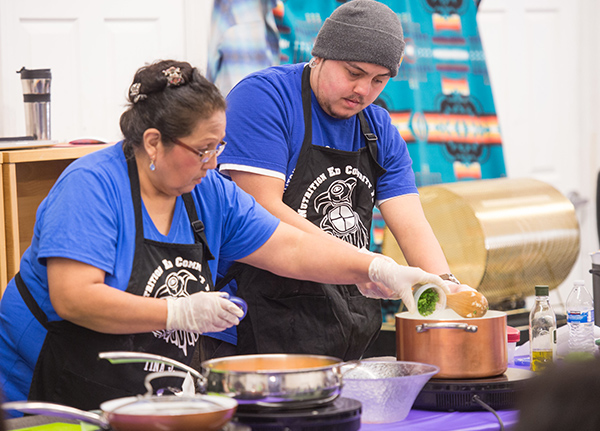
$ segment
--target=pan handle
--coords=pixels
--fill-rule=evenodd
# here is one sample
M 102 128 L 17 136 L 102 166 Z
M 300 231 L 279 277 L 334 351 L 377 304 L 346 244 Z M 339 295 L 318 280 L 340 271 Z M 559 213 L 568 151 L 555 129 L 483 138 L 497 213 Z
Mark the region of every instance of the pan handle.
M 464 323 L 460 323 L 446 322 L 444 323 L 425 323 L 416 326 L 417 333 L 422 333 L 427 331 L 430 329 L 454 329 L 463 330 L 466 332 L 476 333 L 479 327 L 475 325 L 471 325 Z
M 104 429 L 109 429 L 111 424 L 102 416 L 98 414 L 78 409 L 71 407 L 47 402 L 25 401 L 17 401 L 15 402 L 9 402 L 2 404 L 2 409 L 7 410 L 14 410 L 29 414 L 48 415 L 67 419 L 80 420 L 84 422 L 99 426 Z
M 111 351 L 109 352 L 100 352 L 98 356 L 101 359 L 107 359 L 112 364 L 138 363 L 141 362 L 152 362 L 170 365 L 190 373 L 191 374 L 198 379 L 202 381 L 204 377 L 200 372 L 189 366 L 180 362 L 167 357 L 148 353 L 124 351 Z

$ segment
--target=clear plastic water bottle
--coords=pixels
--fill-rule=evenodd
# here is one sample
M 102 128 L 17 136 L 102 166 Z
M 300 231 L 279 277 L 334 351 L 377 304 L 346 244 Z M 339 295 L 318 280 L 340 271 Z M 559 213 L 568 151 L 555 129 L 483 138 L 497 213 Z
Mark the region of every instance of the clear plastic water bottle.
M 567 321 L 569 328 L 569 354 L 578 353 L 589 354 L 593 355 L 595 351 L 594 330 L 594 306 L 592 297 L 585 287 L 584 280 L 575 280 L 573 288 L 567 299 L 566 305 L 567 317 Z
M 531 352 L 531 370 L 538 373 L 544 370 L 550 364 L 554 361 L 556 350 L 556 330 L 557 326 L 555 314 L 550 304 L 548 294 L 550 288 L 546 285 L 539 285 L 535 287 L 535 303 L 530 313 L 529 324 L 530 354 Z

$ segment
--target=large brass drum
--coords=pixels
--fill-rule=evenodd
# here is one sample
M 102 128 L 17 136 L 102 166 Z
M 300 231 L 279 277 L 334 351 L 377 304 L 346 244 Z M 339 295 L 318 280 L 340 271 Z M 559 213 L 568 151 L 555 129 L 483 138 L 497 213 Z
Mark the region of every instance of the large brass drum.
M 518 179 L 499 179 L 471 181 L 426 186 L 418 189 L 425 214 L 441 245 L 453 273 L 464 283 L 476 288 L 484 294 L 492 306 L 506 299 L 527 297 L 533 293 L 533 286 L 540 284 L 549 285 L 550 289 L 557 287 L 569 274 L 578 256 L 580 241 L 579 227 L 574 208 L 570 201 L 552 186 L 537 180 L 524 178 Z M 391 233 L 386 229 L 383 246 L 383 253 L 402 263 L 406 262 Z

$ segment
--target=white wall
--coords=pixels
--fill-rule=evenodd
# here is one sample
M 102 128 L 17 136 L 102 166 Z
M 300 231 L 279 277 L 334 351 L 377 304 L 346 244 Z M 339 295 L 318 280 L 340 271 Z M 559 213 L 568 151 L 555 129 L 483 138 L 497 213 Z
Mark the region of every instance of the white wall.
M 502 131 L 505 158 L 508 177 L 531 177 L 551 184 L 575 203 L 581 230 L 581 254 L 567 281 L 550 294 L 553 305 L 560 311 L 575 279 L 584 279 L 587 286 L 592 287 L 589 253 L 598 249 L 595 208 L 596 178 L 600 169 L 599 130 L 600 109 L 597 101 L 600 95 L 600 90 L 597 80 L 600 70 L 598 59 L 600 52 L 598 41 L 600 36 L 596 22 L 600 16 L 600 7 L 596 0 L 521 0 L 517 2 L 505 0 L 483 0 L 478 15 L 479 28 L 487 60 L 497 110 Z

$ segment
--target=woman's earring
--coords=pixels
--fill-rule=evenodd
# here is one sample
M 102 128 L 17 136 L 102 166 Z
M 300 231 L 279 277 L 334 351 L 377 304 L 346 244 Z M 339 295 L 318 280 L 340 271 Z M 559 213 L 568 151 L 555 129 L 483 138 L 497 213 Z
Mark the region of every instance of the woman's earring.
M 153 160 L 151 158 L 151 162 L 149 166 L 149 167 L 151 171 L 155 171 L 156 168 Z
M 315 68 L 317 66 L 317 62 L 316 58 L 313 57 L 309 62 L 309 67 L 311 68 Z

